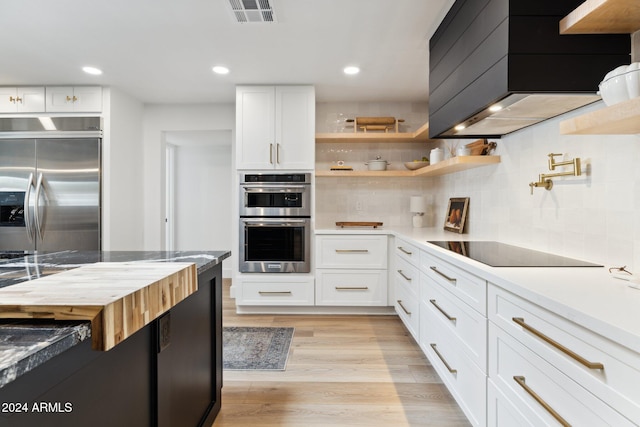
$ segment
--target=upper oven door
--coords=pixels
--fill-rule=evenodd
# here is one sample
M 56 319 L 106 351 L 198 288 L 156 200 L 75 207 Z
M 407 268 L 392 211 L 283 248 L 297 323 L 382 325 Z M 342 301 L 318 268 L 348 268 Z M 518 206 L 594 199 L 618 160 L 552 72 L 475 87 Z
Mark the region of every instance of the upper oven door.
M 300 216 L 302 217 L 311 215 L 311 209 L 310 184 L 275 184 L 253 183 L 242 183 L 240 189 L 240 216 L 258 216 L 262 217 L 267 216 Z

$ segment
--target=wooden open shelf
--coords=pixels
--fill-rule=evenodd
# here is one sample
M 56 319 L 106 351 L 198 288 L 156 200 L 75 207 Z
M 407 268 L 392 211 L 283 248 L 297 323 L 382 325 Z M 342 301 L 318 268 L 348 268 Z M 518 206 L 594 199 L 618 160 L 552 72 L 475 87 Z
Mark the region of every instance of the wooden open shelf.
M 474 168 L 496 164 L 500 163 L 500 156 L 458 156 L 414 171 L 408 170 L 364 171 L 332 171 L 316 170 L 315 177 L 410 177 L 421 176 L 428 177 L 439 176 L 453 173 Z
M 562 121 L 560 124 L 560 133 L 572 135 L 611 135 L 640 134 L 640 98 L 634 98 L 599 110 L 590 112 L 577 117 Z
M 414 132 L 408 132 L 394 133 L 390 132 L 386 133 L 382 132 L 362 132 L 340 133 L 316 133 L 316 143 L 327 143 L 332 142 L 336 143 L 345 142 L 404 142 L 424 142 L 429 140 L 428 135 L 429 124 L 427 123 Z
M 640 1 L 636 0 L 587 0 L 561 20 L 560 25 L 560 34 L 586 34 L 603 33 L 610 34 L 615 33 L 630 34 L 640 30 Z

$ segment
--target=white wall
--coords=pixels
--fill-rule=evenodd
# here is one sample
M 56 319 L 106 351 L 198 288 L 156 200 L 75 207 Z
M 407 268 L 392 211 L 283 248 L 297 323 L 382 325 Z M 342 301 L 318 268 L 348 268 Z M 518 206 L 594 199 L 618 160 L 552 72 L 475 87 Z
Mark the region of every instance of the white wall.
M 434 224 L 441 228 L 449 197 L 470 197 L 468 232 L 487 238 L 617 266 L 626 265 L 633 272 L 640 268 L 640 187 L 640 169 L 636 166 L 640 155 L 640 136 L 564 136 L 559 134 L 559 121 L 603 106 L 602 102 L 593 105 L 498 139 L 497 155 L 501 156 L 502 163 L 436 178 L 404 179 L 400 178 L 378 179 L 354 178 L 347 179 L 317 178 L 317 223 L 331 224 L 334 220 L 369 219 L 368 213 L 356 214 L 355 203 L 359 200 L 379 214 L 371 220 L 381 220 L 392 225 L 411 225 L 407 198 L 414 193 L 424 194 L 433 202 Z M 530 196 L 529 182 L 538 180 L 538 174 L 548 172 L 547 153 L 564 153 L 566 158 L 581 157 L 585 176 L 554 179 L 554 188 L 550 191 L 538 187 Z M 402 158 L 403 145 L 393 145 L 389 150 Z M 318 161 L 326 160 L 329 155 L 317 152 Z M 447 142 L 465 144 L 467 140 Z M 341 109 L 339 104 L 333 108 L 336 112 Z M 431 149 L 432 144 L 425 144 L 425 149 Z M 332 109 L 330 104 L 323 109 Z
M 143 104 L 135 99 L 114 88 L 103 89 L 105 130 L 103 141 L 103 177 L 102 220 L 103 250 L 144 250 L 143 235 L 143 197 L 144 185 L 142 162 L 143 157 L 142 128 Z
M 233 137 L 235 130 L 235 107 L 233 103 L 228 104 L 154 105 L 145 105 L 143 122 L 144 130 L 144 192 L 143 196 L 144 210 L 144 248 L 150 250 L 162 250 L 164 246 L 164 213 L 165 199 L 164 195 L 165 145 L 164 136 L 166 132 L 183 131 L 231 131 Z M 207 247 L 212 250 L 228 250 L 232 247 L 224 247 L 214 238 Z M 230 209 L 230 201 L 219 198 L 219 209 Z M 194 200 L 194 206 L 198 209 L 198 201 Z M 232 262 L 229 260 L 224 263 Z

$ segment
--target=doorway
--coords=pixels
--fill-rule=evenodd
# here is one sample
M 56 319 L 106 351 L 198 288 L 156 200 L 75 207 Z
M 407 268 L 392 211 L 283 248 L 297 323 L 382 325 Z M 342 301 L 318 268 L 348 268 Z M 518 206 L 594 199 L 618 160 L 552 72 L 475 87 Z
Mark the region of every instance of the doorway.
M 232 196 L 232 130 L 220 130 L 218 131 L 165 131 L 166 153 L 166 183 L 165 228 L 166 226 L 165 250 L 213 250 L 230 248 L 232 243 L 232 211 L 230 203 Z

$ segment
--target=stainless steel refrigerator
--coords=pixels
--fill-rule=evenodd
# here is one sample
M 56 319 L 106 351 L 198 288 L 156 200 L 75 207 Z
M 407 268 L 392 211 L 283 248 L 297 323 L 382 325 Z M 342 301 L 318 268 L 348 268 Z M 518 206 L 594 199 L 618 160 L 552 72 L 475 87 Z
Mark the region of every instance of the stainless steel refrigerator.
M 47 252 L 65 250 L 101 250 L 101 210 L 100 205 L 102 120 L 98 117 L 40 117 L 36 118 L 0 118 L 0 251 Z

